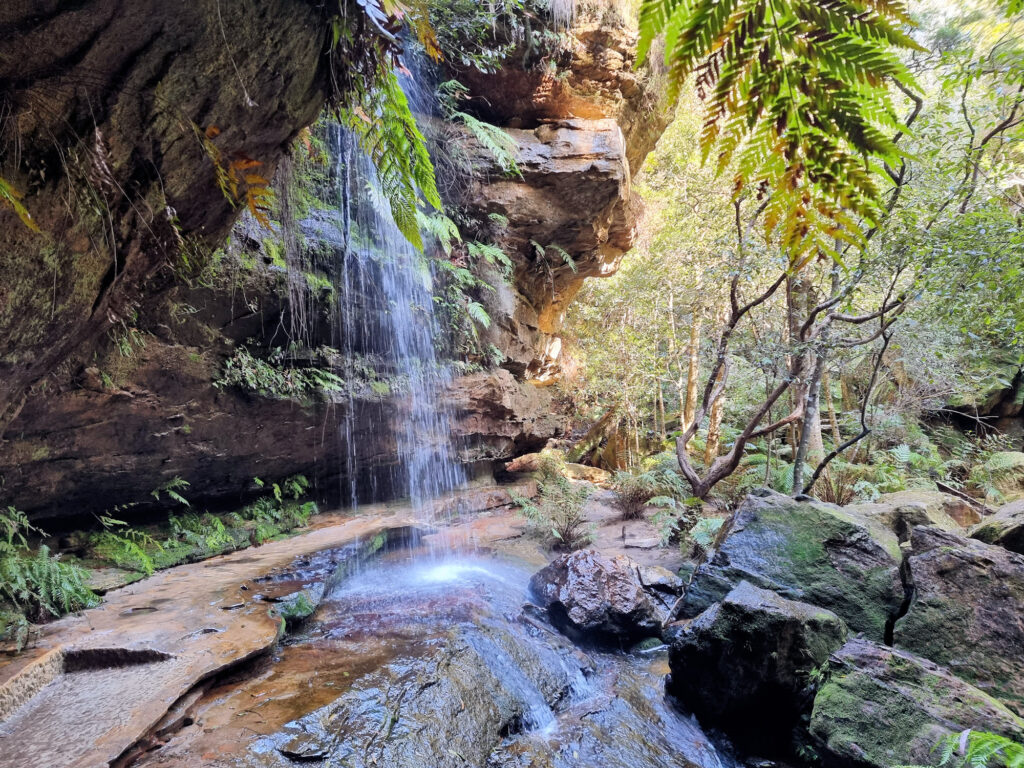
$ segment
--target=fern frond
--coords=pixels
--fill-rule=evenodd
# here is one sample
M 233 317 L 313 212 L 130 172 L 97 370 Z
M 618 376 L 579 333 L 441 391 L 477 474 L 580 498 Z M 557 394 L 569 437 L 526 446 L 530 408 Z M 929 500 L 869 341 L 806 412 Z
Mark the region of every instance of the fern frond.
M 8 182 L 4 178 L 0 177 L 0 204 L 4 205 L 12 209 L 24 226 L 36 233 L 42 232 L 21 200 L 23 196 Z
M 705 159 L 712 157 L 719 173 L 734 166 L 734 194 L 767 193 L 773 198 L 765 212 L 765 234 L 777 239 L 790 256 L 790 268 L 797 268 L 823 253 L 837 255 L 831 242 L 838 238 L 857 245 L 864 241 L 857 232 L 877 222 L 883 211 L 883 189 L 877 168 L 898 163 L 903 156 L 888 134 L 902 129 L 887 87 L 895 79 L 906 89 L 917 90 L 914 79 L 898 55 L 899 49 L 922 50 L 904 28 L 911 22 L 904 2 L 891 0 L 642 0 L 640 15 L 640 51 L 642 60 L 655 36 L 664 33 L 670 96 L 678 92 L 692 74 L 706 113 L 699 141 Z
M 358 95 L 357 102 L 339 110 L 339 119 L 355 136 L 376 167 L 380 189 L 390 204 L 392 215 L 400 231 L 419 250 L 424 249 L 416 213 L 420 196 L 430 206 L 439 210 L 443 207 L 436 186 L 434 171 L 426 145 L 395 72 L 387 68 L 380 72 L 374 87 Z

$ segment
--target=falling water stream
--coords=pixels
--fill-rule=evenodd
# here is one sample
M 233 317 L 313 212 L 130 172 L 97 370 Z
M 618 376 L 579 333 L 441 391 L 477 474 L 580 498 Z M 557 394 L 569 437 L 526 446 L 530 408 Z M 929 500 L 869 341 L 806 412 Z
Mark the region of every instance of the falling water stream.
M 338 293 L 338 333 L 346 362 L 348 409 L 341 428 L 346 446 L 347 497 L 354 508 L 362 498 L 374 498 L 378 488 L 360 488 L 361 447 L 356 443 L 354 426 L 358 407 L 355 388 L 362 371 L 370 368 L 386 377 L 380 383 L 399 396 L 387 427 L 392 431 L 399 460 L 394 485 L 404 490 L 415 510 L 423 510 L 427 502 L 444 496 L 466 480 L 452 445 L 451 415 L 439 397 L 452 377 L 449 368 L 440 361 L 434 346 L 439 332 L 435 315 L 430 271 L 425 258 L 410 245 L 388 213 L 388 205 L 378 187 L 372 163 L 357 147 L 352 136 L 338 125 L 330 130 L 330 148 L 334 158 L 344 230 L 345 253 L 335 277 Z
M 436 533 L 418 548 L 398 547 L 328 590 L 317 612 L 269 656 L 206 688 L 193 708 L 189 724 L 163 747 L 142 757 L 138 766 L 283 768 L 300 764 L 336 768 L 574 768 L 588 766 L 615 768 L 724 767 L 722 758 L 693 721 L 678 713 L 665 698 L 662 681 L 667 669 L 664 655 L 588 653 L 577 648 L 555 631 L 529 602 L 528 578 L 536 566 L 485 550 L 456 552 L 452 541 Z M 370 375 L 393 396 L 378 428 L 390 432 L 401 462 L 384 481 L 401 491 L 425 525 L 443 531 L 459 521 L 428 520 L 429 501 L 441 498 L 466 481 L 451 438 L 453 418 L 440 397 L 452 375 L 434 348 L 438 334 L 429 271 L 422 256 L 401 235 L 380 195 L 371 163 L 342 128 L 335 126 L 328 134 L 339 198 L 344 258 L 336 259 L 337 343 L 346 360 L 347 411 L 338 432 L 345 445 L 344 495 L 352 506 L 378 496 L 380 478 L 364 471 L 371 458 L 356 437 L 360 378 Z

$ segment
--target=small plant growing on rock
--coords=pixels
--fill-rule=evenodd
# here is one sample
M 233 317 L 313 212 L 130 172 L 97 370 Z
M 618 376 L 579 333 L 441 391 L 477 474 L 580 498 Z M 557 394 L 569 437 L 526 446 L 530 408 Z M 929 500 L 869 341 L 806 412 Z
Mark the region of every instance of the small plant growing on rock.
M 162 545 L 147 533 L 132 528 L 124 521 L 105 515 L 101 515 L 97 517 L 103 527 L 103 531 L 90 536 L 90 548 L 96 557 L 113 562 L 118 567 L 141 572 L 148 576 L 154 572 L 155 568 L 152 553 L 164 551 Z M 122 506 L 113 511 L 119 511 Z
M 938 768 L 987 768 L 991 765 L 1009 768 L 1024 768 L 1024 745 L 999 734 L 971 729 L 956 733 L 947 734 L 935 745 L 935 750 L 939 752 Z M 933 768 L 930 766 L 912 766 L 900 765 L 893 768 Z

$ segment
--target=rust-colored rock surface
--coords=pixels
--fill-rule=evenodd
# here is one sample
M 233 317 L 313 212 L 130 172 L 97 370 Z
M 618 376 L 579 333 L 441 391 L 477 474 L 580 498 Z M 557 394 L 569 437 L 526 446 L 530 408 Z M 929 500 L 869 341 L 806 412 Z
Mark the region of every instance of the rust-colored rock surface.
M 96 35 L 85 62 L 101 67 L 89 103 L 102 105 L 95 119 L 68 140 L 83 142 L 84 171 L 109 165 L 112 178 L 132 195 L 109 210 L 115 242 L 105 242 L 109 219 L 92 221 L 81 210 L 55 211 L 71 183 L 52 174 L 24 200 L 47 232 L 64 231 L 67 244 L 30 234 L 5 207 L 0 212 L 0 423 L 0 500 L 25 510 L 35 519 L 72 518 L 150 499 L 150 492 L 175 476 L 187 480 L 192 501 L 228 506 L 244 502 L 256 475 L 269 481 L 304 473 L 330 498 L 345 481 L 347 447 L 339 432 L 348 417 L 365 481 L 386 497 L 400 472 L 391 425 L 405 418 L 402 398 L 372 392 L 352 400 L 342 396 L 302 403 L 214 386 L 227 358 L 243 343 L 264 349 L 287 346 L 288 285 L 279 263 L 261 243 L 270 233 L 241 225 L 232 236 L 257 262 L 255 269 L 186 284 L 167 265 L 195 235 L 206 249 L 222 242 L 234 218 L 216 183 L 215 167 L 191 125 L 218 128 L 214 141 L 225 153 L 241 152 L 263 163 L 266 176 L 290 138 L 313 119 L 323 99 L 318 29 L 310 3 L 291 15 L 276 1 L 253 13 L 235 2 L 202 1 L 180 13 L 144 2 L 121 19 L 101 1 L 81 10 L 0 11 L 0 31 L 7 22 L 42 35 L 67 31 L 68 41 Z M 513 58 L 495 74 L 458 72 L 472 92 L 489 94 L 490 120 L 506 128 L 519 146 L 520 179 L 487 174 L 467 191 L 469 217 L 501 212 L 510 220 L 499 243 L 515 262 L 514 280 L 497 286 L 482 344 L 492 344 L 506 356 L 502 367 L 458 378 L 447 397 L 455 410 L 453 429 L 464 462 L 487 462 L 537 450 L 565 429 L 549 395 L 534 385 L 551 383 L 559 374 L 561 314 L 586 277 L 612 274 L 631 243 L 640 206 L 631 189 L 631 176 L 666 124 L 647 74 L 633 70 L 635 37 L 621 19 L 582 17 L 569 37 L 556 79 Z M 126 82 L 145 82 L 158 99 L 117 98 L 122 83 L 111 76 L 119 62 Z M 29 60 L 27 94 L 47 87 L 41 52 Z M 319 212 L 300 224 L 307 241 L 330 229 L 329 212 Z M 342 348 L 335 325 L 320 318 L 315 343 Z M 78 115 L 83 95 L 61 90 L 60 107 Z M 113 39 L 139 40 L 138 51 L 109 50 Z M 0 175 L 26 190 L 31 178 L 3 169 Z M 226 47 L 215 23 L 219 9 L 232 35 Z M 7 76 L 0 56 L 0 85 Z
M 421 510 L 415 517 L 407 506 L 373 505 L 356 518 L 331 513 L 313 518 L 311 530 L 294 537 L 161 572 L 147 579 L 107 594 L 101 606 L 44 626 L 35 647 L 20 656 L 0 660 L 0 767 L 105 768 L 147 734 L 172 729 L 175 713 L 187 710 L 189 693 L 199 682 L 270 650 L 281 634 L 280 600 L 301 590 L 321 595 L 308 587 L 336 581 L 339 569 L 358 562 L 378 540 L 400 538 L 450 509 Z M 526 494 L 534 493 L 529 483 L 510 487 L 480 487 L 450 497 L 458 512 L 480 512 L 509 503 L 509 491 Z M 510 528 L 485 516 L 471 518 L 465 543 L 480 546 L 510 534 Z
M 633 243 L 643 204 L 632 188 L 631 180 L 671 119 L 671 112 L 661 103 L 649 69 L 636 69 L 636 35 L 631 22 L 610 11 L 581 11 L 554 70 L 543 67 L 505 67 L 492 74 L 458 70 L 455 75 L 469 87 L 469 107 L 488 120 L 505 128 L 518 145 L 517 161 L 522 177 L 508 176 L 495 169 L 479 178 L 465 194 L 464 204 L 470 214 L 482 219 L 498 213 L 510 221 L 500 243 L 515 261 L 515 311 L 491 313 L 498 317 L 488 336 L 509 357 L 505 366 L 540 386 L 559 378 L 561 341 L 558 335 L 565 309 L 587 278 L 611 276 Z M 482 152 L 479 163 L 493 162 Z

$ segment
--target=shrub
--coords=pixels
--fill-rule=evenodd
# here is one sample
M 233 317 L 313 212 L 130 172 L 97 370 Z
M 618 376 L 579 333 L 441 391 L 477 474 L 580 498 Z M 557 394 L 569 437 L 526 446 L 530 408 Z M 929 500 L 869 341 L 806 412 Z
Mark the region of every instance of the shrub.
M 841 506 L 849 504 L 856 500 L 858 492 L 857 483 L 861 474 L 856 467 L 845 462 L 835 460 L 827 467 L 817 481 L 814 487 L 814 493 L 820 500 Z
M 637 519 L 641 517 L 645 508 L 650 500 L 659 494 L 658 484 L 654 474 L 649 472 L 637 474 L 627 471 L 619 471 L 614 474 L 612 481 L 612 489 L 615 499 L 615 505 L 622 513 L 623 519 Z
M 583 547 L 592 541 L 593 535 L 584 515 L 583 510 L 592 488 L 585 484 L 574 484 L 564 476 L 564 461 L 556 455 L 544 453 L 541 457 L 537 474 L 538 494 L 536 501 L 514 494 L 513 499 L 521 509 L 533 529 L 552 542 L 555 548 L 571 551 Z
M 646 506 L 657 498 L 661 507 L 674 506 L 673 502 L 681 501 L 687 495 L 683 480 L 674 467 L 676 460 L 672 454 L 665 453 L 649 458 L 638 472 L 620 471 L 615 473 L 612 480 L 612 490 L 615 497 L 615 505 L 622 513 L 623 519 L 637 519 L 641 517 Z

